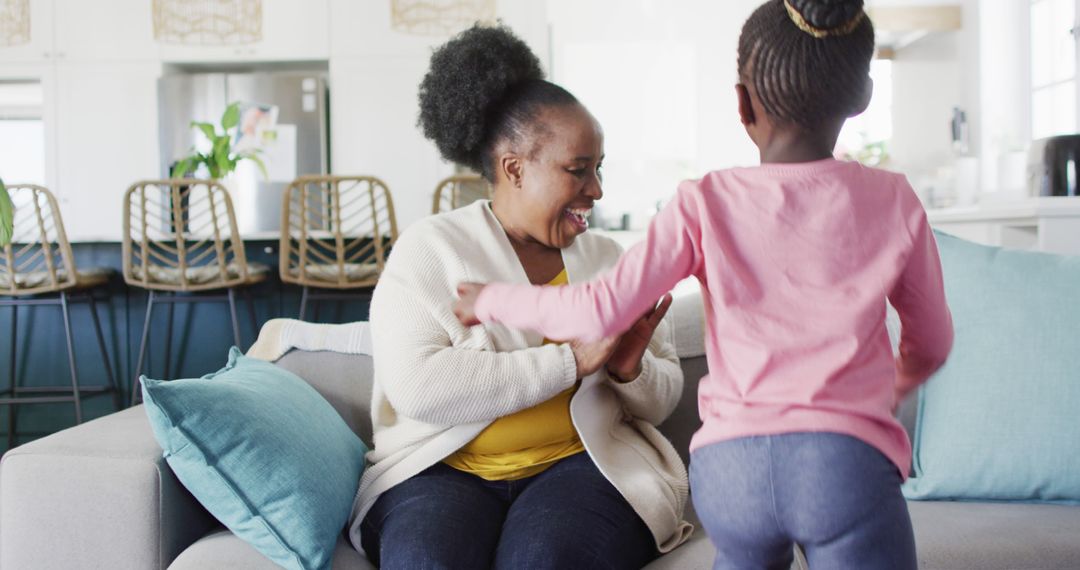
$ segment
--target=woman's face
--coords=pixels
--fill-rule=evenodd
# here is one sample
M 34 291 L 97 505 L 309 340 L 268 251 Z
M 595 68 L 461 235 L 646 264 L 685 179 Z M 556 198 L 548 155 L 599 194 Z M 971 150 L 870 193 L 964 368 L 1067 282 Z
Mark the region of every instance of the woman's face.
M 580 104 L 549 107 L 541 111 L 531 135 L 533 140 L 522 141 L 521 147 L 526 153 L 508 161 L 504 156 L 502 163 L 506 175 L 496 192 L 497 207 L 510 218 L 505 226 L 512 238 L 539 243 L 548 247 L 561 249 L 570 246 L 576 237 L 587 230 L 587 219 L 595 201 L 602 197 L 600 170 L 604 155 L 602 130 L 593 116 Z

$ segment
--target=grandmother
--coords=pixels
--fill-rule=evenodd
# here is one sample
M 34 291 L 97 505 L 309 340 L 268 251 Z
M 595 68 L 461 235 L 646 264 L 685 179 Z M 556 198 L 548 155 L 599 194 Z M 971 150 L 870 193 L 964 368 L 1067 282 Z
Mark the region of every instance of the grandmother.
M 612 266 L 621 253 L 614 241 L 587 231 L 590 209 L 602 196 L 603 133 L 594 117 L 566 90 L 545 80 L 535 54 L 506 27 L 473 27 L 436 50 L 420 89 L 420 124 L 445 158 L 480 172 L 494 187 L 494 198 L 413 224 L 398 240 L 374 294 L 371 307 L 375 376 L 373 403 L 374 444 L 355 504 L 349 533 L 352 544 L 383 568 L 638 568 L 681 543 L 692 529 L 682 518 L 688 488 L 685 468 L 671 444 L 656 429 L 678 403 L 684 382 L 664 318 L 671 299 L 666 297 L 622 336 L 591 343 L 566 343 L 498 325 L 463 327 L 451 310 L 457 283 L 501 281 L 556 285 L 587 280 Z

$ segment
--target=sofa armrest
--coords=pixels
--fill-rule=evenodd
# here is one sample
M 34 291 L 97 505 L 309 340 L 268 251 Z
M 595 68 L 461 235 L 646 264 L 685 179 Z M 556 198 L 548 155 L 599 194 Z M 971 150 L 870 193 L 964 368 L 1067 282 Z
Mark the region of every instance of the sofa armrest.
M 24 568 L 53 569 L 84 568 L 165 569 L 181 551 L 219 525 L 179 482 L 163 458 L 141 405 L 48 436 L 7 452 L 0 463 L 0 568 L 6 570 Z

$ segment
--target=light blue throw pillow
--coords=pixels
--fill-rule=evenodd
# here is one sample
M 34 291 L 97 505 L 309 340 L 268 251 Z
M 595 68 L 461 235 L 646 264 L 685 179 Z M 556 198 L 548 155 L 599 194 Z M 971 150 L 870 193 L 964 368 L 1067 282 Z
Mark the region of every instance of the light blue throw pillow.
M 198 501 L 231 531 L 281 567 L 292 569 L 330 569 L 336 542 L 347 521 L 364 463 L 365 446 L 327 401 L 301 378 L 268 362 L 246 357 L 236 348 L 231 348 L 225 368 L 201 378 L 165 381 L 142 378 L 146 410 L 157 439 L 173 472 Z
M 914 477 L 904 485 L 904 495 L 911 499 L 1002 500 L 1080 502 L 1080 258 L 981 246 L 946 234 L 936 234 L 944 272 L 946 293 L 955 326 L 955 345 L 946 365 L 920 389 L 914 448 Z

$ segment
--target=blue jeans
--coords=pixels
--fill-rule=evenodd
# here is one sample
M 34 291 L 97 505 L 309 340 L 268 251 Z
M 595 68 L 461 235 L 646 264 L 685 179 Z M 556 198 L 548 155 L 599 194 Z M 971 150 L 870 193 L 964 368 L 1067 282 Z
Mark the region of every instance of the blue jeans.
M 895 465 L 875 448 L 855 438 L 833 433 L 793 433 L 784 435 L 749 437 L 716 443 L 697 449 L 691 456 L 690 479 L 694 507 L 717 551 L 713 569 L 788 569 L 793 561 L 793 544 L 801 545 L 811 569 L 917 569 L 915 547 L 909 514 L 900 490 L 902 479 Z
M 658 556 L 651 532 L 618 491 L 602 475 L 586 452 L 565 458 L 536 476 L 514 481 L 488 481 L 439 463 L 380 495 L 361 525 L 361 542 L 370 560 L 383 569 L 436 569 L 640 568 Z

